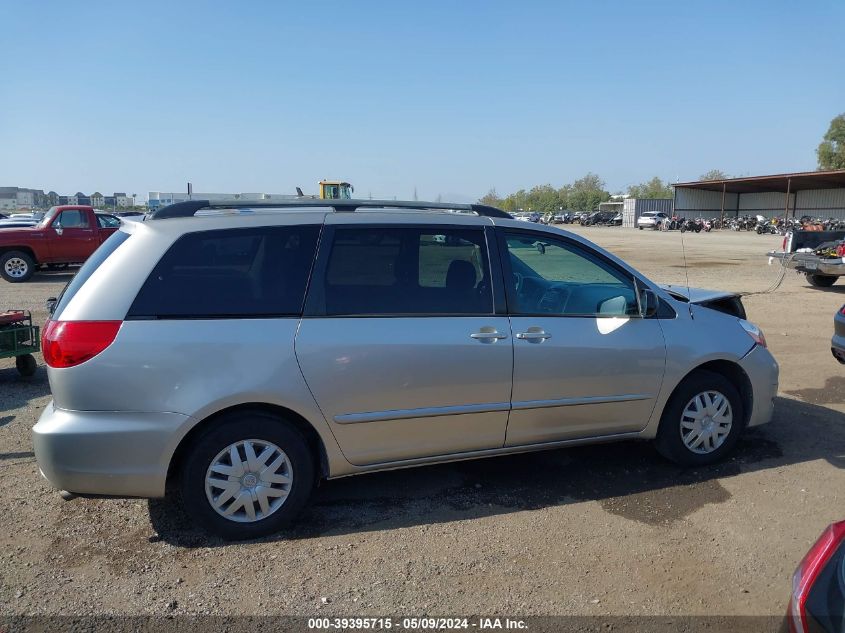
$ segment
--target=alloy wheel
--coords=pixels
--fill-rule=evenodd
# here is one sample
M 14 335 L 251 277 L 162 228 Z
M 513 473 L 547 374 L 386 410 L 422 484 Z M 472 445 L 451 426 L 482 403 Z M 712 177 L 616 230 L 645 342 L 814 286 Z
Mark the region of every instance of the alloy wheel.
M 4 270 L 9 277 L 18 278 L 24 277 L 28 272 L 29 266 L 27 262 L 20 258 L 16 257 L 11 257 L 4 263 Z

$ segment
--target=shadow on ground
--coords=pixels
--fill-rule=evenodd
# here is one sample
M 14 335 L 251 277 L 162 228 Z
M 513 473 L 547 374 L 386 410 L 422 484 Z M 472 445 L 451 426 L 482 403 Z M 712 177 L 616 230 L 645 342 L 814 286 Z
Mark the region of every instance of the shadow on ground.
M 589 446 L 463 462 L 367 475 L 326 482 L 319 488 L 294 527 L 267 540 L 301 539 L 469 519 L 595 500 L 609 513 L 651 525 L 667 525 L 686 517 L 707 504 L 725 502 L 731 495 L 718 480 L 745 473 L 821 459 L 838 468 L 845 468 L 845 414 L 795 400 L 778 398 L 773 423 L 745 433 L 731 459 L 707 468 L 683 469 L 667 462 L 657 455 L 650 443 L 634 442 Z M 175 504 L 167 499 L 149 500 L 150 521 L 159 538 L 181 547 L 205 547 L 225 544 L 199 532 Z
M 31 278 L 26 283 L 32 284 L 43 283 L 68 283 L 74 276 L 78 269 L 72 268 L 68 270 L 58 271 L 39 270 L 35 272 Z
M 24 406 L 34 399 L 49 395 L 50 391 L 46 368 L 43 364 L 43 359 L 39 353 L 36 357 L 39 364 L 34 375 L 30 377 L 22 377 L 14 366 L 14 358 L 10 367 L 0 369 L 0 411 L 9 412 Z M 13 418 L 9 416 L 1 416 L 0 421 L 0 427 L 10 422 Z

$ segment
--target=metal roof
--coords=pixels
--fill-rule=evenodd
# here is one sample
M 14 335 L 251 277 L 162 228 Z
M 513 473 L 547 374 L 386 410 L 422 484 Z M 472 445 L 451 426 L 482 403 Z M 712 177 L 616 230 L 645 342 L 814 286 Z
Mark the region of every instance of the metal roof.
M 720 192 L 724 190 L 728 193 L 793 192 L 801 190 L 845 188 L 845 170 L 802 172 L 717 180 L 698 181 L 681 183 L 674 183 L 673 186 L 691 189 L 707 190 Z

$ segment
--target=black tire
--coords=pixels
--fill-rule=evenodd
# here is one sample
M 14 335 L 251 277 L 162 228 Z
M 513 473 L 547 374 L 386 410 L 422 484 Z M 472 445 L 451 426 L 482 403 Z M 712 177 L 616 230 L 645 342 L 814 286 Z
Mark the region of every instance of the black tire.
M 695 232 L 698 233 L 700 233 L 702 229 L 703 228 L 699 225 L 698 224 L 695 228 Z
M 682 224 L 679 229 L 681 233 L 683 233 L 687 231 L 686 226 Z
M 704 370 L 696 370 L 683 380 L 669 399 L 662 415 L 655 443 L 658 452 L 667 459 L 683 466 L 703 466 L 719 461 L 732 451 L 745 426 L 745 414 L 742 400 L 737 390 L 731 382 L 721 374 Z M 682 415 L 686 407 L 696 395 L 709 390 L 718 391 L 726 397 L 732 410 L 733 418 L 731 429 L 721 445 L 711 452 L 702 454 L 693 452 L 684 444 L 681 433 Z
M 643 230 L 643 227 L 642 226 L 638 226 L 639 231 L 640 230 Z
M 20 375 L 24 377 L 30 377 L 34 375 L 37 369 L 37 363 L 34 357 L 30 353 L 16 357 L 16 368 Z
M 24 252 L 18 251 L 10 251 L 0 255 L 0 277 L 11 283 L 20 283 L 29 280 L 35 272 L 36 266 L 31 256 Z
M 809 284 L 814 287 L 830 287 L 836 282 L 837 278 L 836 276 L 832 276 L 815 274 L 811 274 L 807 273 L 806 277 Z
M 304 438 L 294 426 L 275 416 L 261 411 L 239 411 L 219 418 L 208 431 L 196 438 L 182 463 L 178 484 L 178 490 L 182 506 L 187 516 L 203 530 L 228 540 L 245 540 L 257 538 L 277 532 L 288 525 L 298 514 L 307 501 L 315 485 L 315 461 Z M 265 518 L 250 523 L 236 522 L 222 516 L 216 512 L 207 498 L 205 484 L 206 474 L 216 456 L 230 445 L 249 439 L 260 440 L 273 443 L 285 453 L 291 465 L 292 484 L 284 503 Z

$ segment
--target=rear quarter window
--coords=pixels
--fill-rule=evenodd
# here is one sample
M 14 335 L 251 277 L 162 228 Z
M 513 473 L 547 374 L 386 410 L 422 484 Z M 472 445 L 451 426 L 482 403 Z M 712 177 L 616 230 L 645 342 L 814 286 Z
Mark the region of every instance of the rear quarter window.
M 318 225 L 206 231 L 186 234 L 176 241 L 153 270 L 139 292 L 127 315 L 128 319 L 234 318 L 300 315 L 320 229 Z
M 61 313 L 81 287 L 102 264 L 125 242 L 130 238 L 130 234 L 122 231 L 117 231 L 106 239 L 88 260 L 84 264 L 58 297 L 58 301 L 51 318 L 59 320 Z

